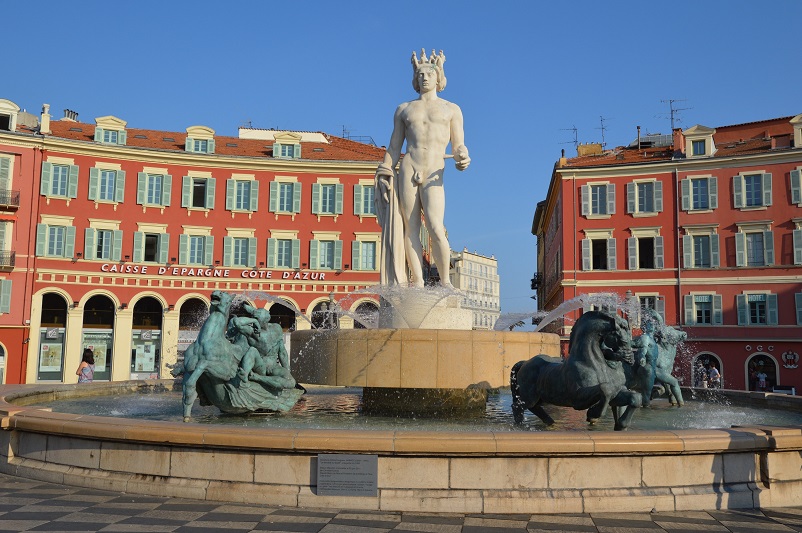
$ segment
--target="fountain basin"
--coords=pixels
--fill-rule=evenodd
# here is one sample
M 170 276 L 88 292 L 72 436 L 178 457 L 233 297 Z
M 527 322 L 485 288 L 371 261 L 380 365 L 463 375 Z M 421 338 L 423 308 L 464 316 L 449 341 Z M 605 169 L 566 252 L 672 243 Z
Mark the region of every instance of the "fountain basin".
M 303 507 L 421 512 L 496 513 L 561 513 L 668 511 L 797 506 L 802 485 L 802 426 L 781 428 L 757 426 L 709 430 L 602 432 L 482 432 L 253 429 L 55 413 L 36 407 L 35 403 L 79 396 L 99 396 L 172 388 L 172 381 L 139 381 L 69 385 L 25 385 L 4 387 L 0 405 L 0 470 L 13 475 L 80 486 L 144 494 Z M 316 464 L 318 455 L 333 453 L 373 454 L 378 456 L 378 492 L 376 497 L 317 496 Z M 773 394 L 724 392 L 734 403 L 741 401 L 802 410 L 802 398 Z

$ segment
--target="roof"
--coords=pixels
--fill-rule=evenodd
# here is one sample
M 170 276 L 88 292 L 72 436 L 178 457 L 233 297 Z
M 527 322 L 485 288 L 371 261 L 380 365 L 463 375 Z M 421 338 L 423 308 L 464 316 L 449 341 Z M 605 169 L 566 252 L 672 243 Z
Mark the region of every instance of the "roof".
M 386 150 L 374 146 L 323 133 L 329 142 L 302 142 L 301 158 L 305 160 L 336 161 L 356 161 L 377 162 L 383 159 Z M 127 135 L 126 146 L 130 147 L 185 152 L 186 132 L 176 132 L 131 128 L 126 128 Z M 215 154 L 227 156 L 273 157 L 272 148 L 274 141 L 251 139 L 242 139 L 238 137 L 215 136 Z M 94 142 L 95 125 L 64 120 L 50 122 L 51 137 L 90 142 Z

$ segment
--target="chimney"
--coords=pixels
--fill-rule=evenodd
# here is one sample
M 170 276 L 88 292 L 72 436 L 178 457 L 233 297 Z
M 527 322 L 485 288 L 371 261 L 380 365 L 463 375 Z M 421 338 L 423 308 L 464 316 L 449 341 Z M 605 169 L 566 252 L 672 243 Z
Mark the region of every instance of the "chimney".
M 42 107 L 42 110 L 39 133 L 44 134 L 50 134 L 50 122 L 51 116 L 49 113 L 50 105 L 45 103 Z
M 77 121 L 78 116 L 78 112 L 68 109 L 64 109 L 64 119 L 68 120 L 69 121 Z
M 641 128 L 638 124 L 637 129 L 637 149 L 640 150 L 641 148 Z

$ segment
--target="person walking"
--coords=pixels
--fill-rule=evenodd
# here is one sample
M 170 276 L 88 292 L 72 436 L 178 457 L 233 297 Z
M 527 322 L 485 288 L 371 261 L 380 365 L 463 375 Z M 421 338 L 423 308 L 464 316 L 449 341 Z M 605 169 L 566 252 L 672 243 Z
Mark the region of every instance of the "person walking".
M 89 383 L 93 381 L 95 366 L 94 356 L 92 350 L 88 348 L 86 348 L 83 353 L 82 361 L 76 371 L 76 375 L 78 376 L 78 383 Z

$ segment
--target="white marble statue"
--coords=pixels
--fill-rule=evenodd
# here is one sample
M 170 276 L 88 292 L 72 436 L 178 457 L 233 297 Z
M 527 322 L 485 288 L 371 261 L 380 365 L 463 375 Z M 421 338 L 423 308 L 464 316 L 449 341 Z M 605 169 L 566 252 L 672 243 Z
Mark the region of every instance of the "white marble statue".
M 458 170 L 465 170 L 471 161 L 464 143 L 463 118 L 459 106 L 438 97 L 437 93 L 446 87 L 446 79 L 443 69 L 445 57 L 442 51 L 437 56 L 433 50 L 429 58 L 423 49 L 420 59 L 412 53 L 413 87 L 420 95 L 418 99 L 400 104 L 394 114 L 394 128 L 384 160 L 377 169 L 375 179 L 377 213 L 382 230 L 382 250 L 381 283 L 387 285 L 411 283 L 416 286 L 423 286 L 422 259 L 422 246 L 420 241 L 421 211 L 432 240 L 432 257 L 439 270 L 442 285 L 450 286 L 449 273 L 450 249 L 444 226 L 445 197 L 443 182 L 445 159 L 453 156 Z M 407 144 L 405 156 L 401 159 L 401 152 L 405 139 Z M 453 155 L 446 155 L 446 147 L 451 143 Z M 407 278 L 407 264 L 412 278 Z M 400 158 L 400 165 L 395 173 Z

